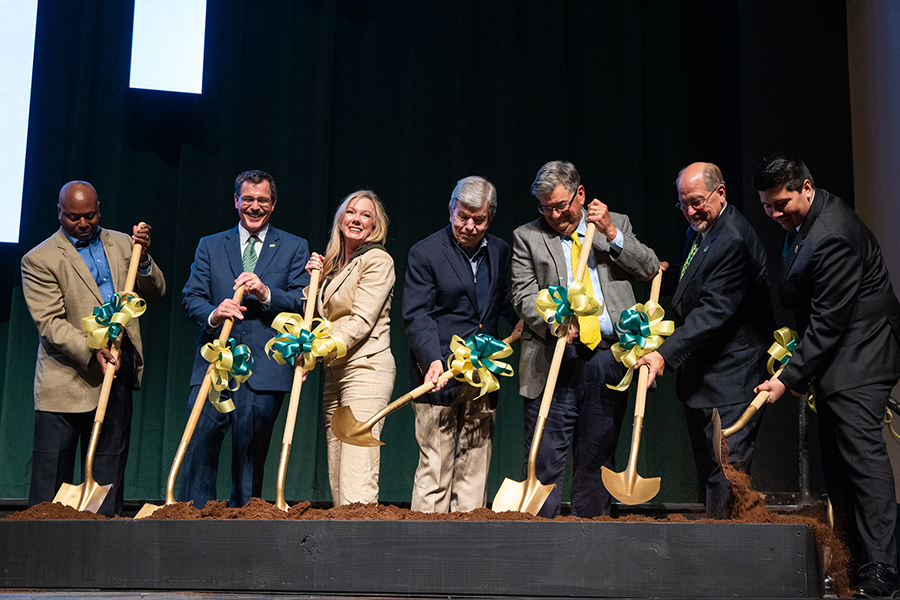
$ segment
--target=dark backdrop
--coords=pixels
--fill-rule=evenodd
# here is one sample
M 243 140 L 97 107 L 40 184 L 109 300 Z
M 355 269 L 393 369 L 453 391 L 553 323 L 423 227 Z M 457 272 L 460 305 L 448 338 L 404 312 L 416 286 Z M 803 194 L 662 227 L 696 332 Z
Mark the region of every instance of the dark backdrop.
M 273 224 L 309 239 L 312 249 L 322 252 L 334 208 L 343 196 L 358 188 L 373 188 L 385 202 L 392 223 L 387 244 L 396 262 L 392 347 L 399 366 L 394 397 L 409 389 L 406 368 L 407 347 L 399 311 L 407 251 L 413 243 L 448 223 L 446 204 L 457 179 L 477 173 L 497 185 L 500 205 L 491 232 L 510 241 L 513 228 L 538 216 L 529 188 L 537 169 L 548 160 L 564 158 L 577 164 L 589 195 L 630 216 L 638 236 L 664 259 L 679 260 L 686 223 L 674 208 L 673 178 L 682 166 L 697 159 L 717 162 L 725 174 L 729 200 L 749 216 L 776 259 L 784 234 L 764 217 L 748 179 L 763 154 L 779 147 L 803 154 L 820 184 L 850 200 L 852 187 L 845 3 L 708 0 L 630 2 L 568 1 L 257 0 L 208 3 L 203 95 L 128 89 L 133 2 L 42 0 L 39 7 L 21 239 L 18 245 L 0 245 L 0 498 L 27 497 L 33 420 L 32 383 L 37 335 L 21 296 L 20 256 L 57 229 L 56 198 L 61 184 L 76 178 L 93 182 L 101 198 L 102 226 L 127 231 L 141 219 L 153 225 L 153 256 L 166 275 L 170 294 L 141 318 L 148 361 L 143 389 L 137 393 L 126 498 L 162 499 L 166 476 L 186 419 L 189 374 L 197 332 L 180 311 L 181 294 L 199 237 L 235 226 L 231 183 L 238 172 L 256 167 L 274 174 L 280 192 Z M 657 502 L 695 502 L 692 461 L 671 374 L 649 400 L 638 473 L 664 479 Z M 304 387 L 287 482 L 289 499 L 329 500 L 319 393 L 320 367 Z M 798 490 L 798 406 L 787 398 L 768 411 L 761 436 L 755 479 L 760 490 L 793 493 Z M 388 416 L 383 436 L 381 500 L 408 501 L 417 457 L 411 409 Z M 503 380 L 489 496 L 506 476 L 521 481 L 522 427 L 517 381 Z M 264 495 L 272 500 L 282 426 L 274 435 Z M 620 446 L 620 469 L 624 467 L 631 427 L 627 418 Z M 229 479 L 224 469 L 219 496 L 227 496 Z M 638 287 L 639 301 L 650 290 Z

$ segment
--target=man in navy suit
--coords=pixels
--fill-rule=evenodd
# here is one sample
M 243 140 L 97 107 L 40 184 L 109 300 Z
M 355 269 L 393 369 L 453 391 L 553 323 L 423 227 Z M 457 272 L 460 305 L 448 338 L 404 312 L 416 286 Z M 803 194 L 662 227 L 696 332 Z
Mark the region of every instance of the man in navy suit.
M 682 402 L 697 470 L 698 494 L 705 501 L 707 517 L 721 519 L 728 518 L 732 486 L 715 460 L 711 412 L 718 408 L 723 428 L 735 424 L 752 399 L 752 389 L 766 377 L 766 350 L 771 343 L 774 325 L 764 248 L 754 230 L 737 208 L 727 203 L 724 180 L 720 169 L 712 163 L 693 163 L 682 170 L 677 177 L 678 207 L 690 224 L 686 237 L 684 260 L 679 268 L 666 271 L 665 283 L 674 293 L 671 306 L 680 324 L 658 349 L 641 358 L 635 368 L 645 364 L 650 367 L 650 383 L 667 368 L 678 371 L 676 395 Z M 741 470 L 749 472 L 761 414 L 757 413 L 746 426 L 728 438 L 728 461 Z
M 227 231 L 202 238 L 196 251 L 190 277 L 184 288 L 182 305 L 188 318 L 202 328 L 190 384 L 192 391 L 188 406 L 192 407 L 209 364 L 198 352 L 203 345 L 217 338 L 221 326 L 229 317 L 235 320 L 230 336 L 239 344 L 248 345 L 254 358 L 253 374 L 231 397 L 235 406 L 233 412 L 221 413 L 209 403 L 205 404 L 183 463 L 180 501 L 192 501 L 199 509 L 216 497 L 216 478 L 220 448 L 228 427 L 232 428 L 232 491 L 229 505 L 239 507 L 261 494 L 264 466 L 273 428 L 285 393 L 291 388 L 293 370 L 266 357 L 264 346 L 275 334 L 270 323 L 282 311 L 302 313 L 304 288 L 310 281 L 304 267 L 309 258 L 308 241 L 268 225 L 278 199 L 273 177 L 263 171 L 246 171 L 235 179 L 234 205 L 240 218 L 240 225 Z M 245 285 L 243 303 L 233 301 L 234 291 Z
M 452 337 L 456 335 L 463 339 L 479 333 L 497 337 L 501 313 L 512 325 L 516 323 L 506 276 L 510 252 L 508 244 L 486 232 L 496 212 L 497 196 L 494 186 L 482 177 L 468 177 L 458 181 L 449 202 L 450 225 L 414 245 L 409 252 L 403 299 L 403 317 L 411 351 L 409 372 L 412 386 L 417 387 L 426 381 L 436 382 L 445 369 Z M 475 399 L 478 389 L 451 379 L 415 401 L 416 436 L 420 449 L 411 505 L 412 510 L 427 512 L 466 512 L 486 505 L 487 483 L 497 399 L 497 392 Z
M 788 389 L 801 394 L 814 384 L 826 487 L 834 510 L 836 533 L 847 542 L 859 568 L 853 585 L 856 597 L 890 597 L 897 586 L 897 554 L 894 536 L 897 506 L 892 469 L 882 435 L 885 408 L 892 388 L 900 378 L 900 303 L 895 295 L 877 240 L 865 224 L 840 198 L 814 186 L 812 177 L 803 161 L 795 155 L 781 154 L 764 159 L 752 179 L 766 213 L 787 231 L 781 281 L 781 303 L 796 314 L 800 340 L 782 374 L 757 387 L 770 393 L 769 402 L 777 401 Z

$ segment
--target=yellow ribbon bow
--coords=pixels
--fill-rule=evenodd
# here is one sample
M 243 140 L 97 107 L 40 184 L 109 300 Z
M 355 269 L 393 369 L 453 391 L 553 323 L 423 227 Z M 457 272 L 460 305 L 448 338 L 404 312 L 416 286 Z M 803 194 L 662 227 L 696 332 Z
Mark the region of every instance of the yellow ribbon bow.
M 559 337 L 565 335 L 574 314 L 580 317 L 592 316 L 603 310 L 603 305 L 592 294 L 588 294 L 584 282 L 574 281 L 568 288 L 561 286 L 552 286 L 539 292 L 535 302 L 537 311 L 546 322 L 552 325 L 551 331 L 554 336 Z
M 450 348 L 453 353 L 448 359 L 448 368 L 458 373 L 454 378 L 481 390 L 475 399 L 499 389 L 499 382 L 495 374 L 510 377 L 515 373 L 510 365 L 499 360 L 511 355 L 513 351 L 509 344 L 485 334 L 475 334 L 465 341 L 455 334 L 451 339 Z
M 82 328 L 87 334 L 86 342 L 88 347 L 94 349 L 104 348 L 119 337 L 131 320 L 142 315 L 146 309 L 146 302 L 133 292 L 119 292 L 103 305 L 94 308 L 92 316 L 82 318 Z
M 273 350 L 273 357 L 278 364 L 290 364 L 293 368 L 300 359 L 302 369 L 308 371 L 313 369 L 318 358 L 324 358 L 334 352 L 336 359 L 346 355 L 346 344 L 338 337 L 332 337 L 333 326 L 328 320 L 320 318 L 313 318 L 311 324 L 319 323 L 312 331 L 304 329 L 302 316 L 295 313 L 281 312 L 273 321 L 271 327 L 280 332 L 265 345 L 266 354 Z
M 654 299 L 642 304 L 637 304 L 621 313 L 616 329 L 620 334 L 619 342 L 612 346 L 611 350 L 616 361 L 621 362 L 627 369 L 625 375 L 618 385 L 614 386 L 607 384 L 608 388 L 618 391 L 625 391 L 629 386 L 633 377 L 633 367 L 642 356 L 656 350 L 663 342 L 665 338 L 674 332 L 674 321 L 664 321 L 665 311 Z
M 233 411 L 235 407 L 231 399 L 221 399 L 221 392 L 227 389 L 232 392 L 237 390 L 241 383 L 245 382 L 252 374 L 253 359 L 249 348 L 243 344 L 235 346 L 235 341 L 232 337 L 225 340 L 215 340 L 204 345 L 200 351 L 202 357 L 213 365 L 210 375 L 212 388 L 207 398 L 220 413 L 227 413 Z M 230 377 L 234 379 L 233 384 L 229 382 Z
M 782 327 L 774 332 L 775 341 L 767 351 L 770 357 L 767 363 L 767 369 L 770 375 L 774 375 L 779 367 L 776 367 L 776 362 L 780 365 L 787 365 L 794 351 L 799 343 L 799 338 L 797 332 L 787 327 Z M 799 393 L 791 390 L 792 394 L 802 399 L 810 408 L 814 412 L 816 412 L 815 399 L 816 401 L 816 392 L 814 386 L 811 385 L 808 391 L 804 394 Z

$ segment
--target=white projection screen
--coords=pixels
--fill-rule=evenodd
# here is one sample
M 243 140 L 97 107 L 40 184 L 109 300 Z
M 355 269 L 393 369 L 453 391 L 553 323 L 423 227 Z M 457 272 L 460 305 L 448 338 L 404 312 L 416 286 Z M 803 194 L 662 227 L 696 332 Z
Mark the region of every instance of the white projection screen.
M 202 80 L 206 11 L 206 0 L 135 0 L 130 80 L 130 87 L 135 88 L 200 94 L 202 90 Z
M 4 217 L 0 222 L 0 242 L 18 243 L 23 191 L 25 158 L 31 87 L 38 0 L 0 0 L 0 102 L 0 166 L 10 187 L 0 198 L 0 212 Z

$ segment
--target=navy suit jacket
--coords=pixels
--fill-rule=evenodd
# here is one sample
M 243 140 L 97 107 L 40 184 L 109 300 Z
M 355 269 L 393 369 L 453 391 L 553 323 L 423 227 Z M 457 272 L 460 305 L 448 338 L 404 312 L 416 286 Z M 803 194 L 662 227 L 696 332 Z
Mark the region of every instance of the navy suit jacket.
M 733 206 L 726 206 L 704 237 L 694 257 L 674 291 L 672 308 L 680 324 L 658 349 L 668 368 L 679 371 L 676 388 L 678 398 L 692 408 L 709 408 L 751 402 L 753 388 L 765 379 L 766 350 L 773 340 L 774 322 L 764 249 L 757 235 L 743 215 Z M 685 247 L 690 248 L 697 234 L 689 227 Z M 674 278 L 680 269 L 670 269 Z
M 900 374 L 900 358 L 897 344 L 891 341 L 900 335 L 900 304 L 894 292 L 877 240 L 858 216 L 838 197 L 817 187 L 812 204 L 788 253 L 782 270 L 781 297 L 785 307 L 794 311 L 797 317 L 800 342 L 779 379 L 790 389 L 803 393 L 813 381 L 819 393 L 825 396 L 861 385 L 880 382 L 896 382 Z
M 254 271 L 270 291 L 270 303 L 267 310 L 254 296 L 245 296 L 242 303 L 247 309 L 242 320 L 235 320 L 230 336 L 239 344 L 247 344 L 254 360 L 253 373 L 244 385 L 249 385 L 251 389 L 270 391 L 290 391 L 293 373 L 289 366 L 279 364 L 266 356 L 264 346 L 276 333 L 271 324 L 275 316 L 284 311 L 303 313 L 303 289 L 309 284 L 309 275 L 304 269 L 310 255 L 307 240 L 275 228 L 270 225 Z M 223 299 L 234 297 L 234 281 L 243 271 L 239 231 L 237 226 L 227 231 L 202 238 L 197 248 L 190 276 L 183 290 L 182 306 L 189 320 L 202 328 L 191 378 L 191 386 L 201 384 L 209 364 L 199 353 L 199 348 L 218 337 L 220 328 L 212 329 L 208 328 L 208 317 Z
M 402 305 L 405 330 L 410 344 L 410 380 L 412 388 L 423 384 L 425 373 L 435 359 L 445 363 L 450 354 L 449 343 L 455 334 L 465 340 L 473 334 L 480 333 L 498 337 L 498 324 L 501 313 L 513 326 L 518 320 L 512 307 L 510 291 L 506 276 L 510 253 L 509 244 L 487 233 L 487 257 L 491 280 L 488 303 L 479 311 L 477 307 L 475 285 L 471 267 L 455 243 L 450 224 L 448 226 L 414 245 L 409 251 Z M 424 395 L 416 401 L 449 406 L 458 393 L 458 382 L 452 380 L 437 393 Z M 495 393 L 491 404 L 497 401 Z

